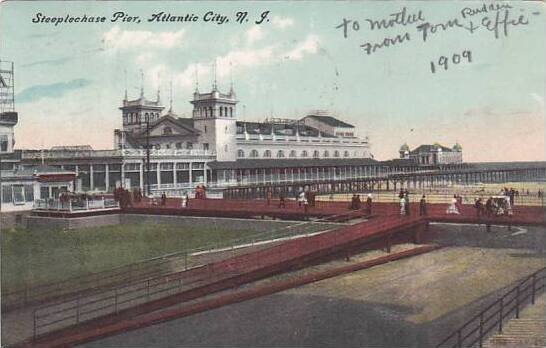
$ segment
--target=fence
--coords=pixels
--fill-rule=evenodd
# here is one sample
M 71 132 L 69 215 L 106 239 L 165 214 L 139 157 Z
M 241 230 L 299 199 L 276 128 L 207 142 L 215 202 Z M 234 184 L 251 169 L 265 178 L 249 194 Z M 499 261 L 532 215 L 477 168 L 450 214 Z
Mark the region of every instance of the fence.
M 467 322 L 461 327 L 443 340 L 436 348 L 441 348 L 448 347 L 452 348 L 473 347 L 482 347 L 485 340 L 490 332 L 497 329 L 499 333 L 503 331 L 503 324 L 508 320 L 514 316 L 518 318 L 521 309 L 529 302 L 534 305 L 536 296 L 545 290 L 546 268 L 543 268 L 523 279 L 518 281 L 516 286 L 510 290 Z
M 338 251 L 350 243 L 358 242 L 364 237 L 369 237 L 371 242 L 383 237 L 385 232 L 393 230 L 400 231 L 422 223 L 420 218 L 397 218 L 372 221 L 342 228 L 326 233 L 312 235 L 305 238 L 294 239 L 278 245 L 178 272 L 151 278 L 120 286 L 87 296 L 80 296 L 37 308 L 34 312 L 34 338 L 49 331 L 67 327 L 102 316 L 118 313 L 123 310 L 142 304 L 191 290 L 195 290 L 207 286 L 215 286 L 214 290 L 208 293 L 230 288 L 230 282 L 239 275 L 248 275 L 254 272 L 269 272 L 276 267 L 287 267 L 295 263 L 300 264 L 303 260 Z

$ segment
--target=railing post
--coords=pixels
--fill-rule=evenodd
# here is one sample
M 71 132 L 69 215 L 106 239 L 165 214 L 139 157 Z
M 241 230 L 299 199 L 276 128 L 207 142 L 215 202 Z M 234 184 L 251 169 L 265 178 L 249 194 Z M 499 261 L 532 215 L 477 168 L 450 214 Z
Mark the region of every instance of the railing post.
M 531 304 L 535 304 L 535 294 L 537 275 L 535 274 L 537 273 L 533 274 L 533 292 L 531 294 Z
M 500 302 L 500 306 L 499 321 L 499 330 L 498 328 L 499 333 L 502 333 L 503 328 L 502 323 L 503 325 L 503 312 L 504 308 L 503 299 L 501 296 Z
M 35 340 L 37 336 L 37 324 L 36 309 L 34 309 L 33 312 L 33 339 Z
M 114 310 L 117 315 L 118 311 L 118 290 L 117 286 L 114 290 L 115 294 L 114 299 L 114 308 L 115 306 Z
M 520 298 L 520 285 L 518 284 L 516 291 L 516 318 L 519 319 L 519 312 L 520 302 L 519 304 Z
M 482 348 L 483 346 L 483 328 L 484 324 L 483 319 L 483 311 L 480 315 L 479 335 L 479 348 Z
M 462 333 L 460 328 L 457 332 L 457 346 L 458 348 L 462 348 Z
M 80 295 L 78 295 L 78 297 L 76 301 L 76 324 L 79 323 L 80 315 Z

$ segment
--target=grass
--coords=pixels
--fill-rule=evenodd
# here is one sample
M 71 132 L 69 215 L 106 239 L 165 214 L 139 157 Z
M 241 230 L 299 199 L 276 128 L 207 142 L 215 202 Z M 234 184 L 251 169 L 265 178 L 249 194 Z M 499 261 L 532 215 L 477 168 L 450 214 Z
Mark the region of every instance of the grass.
M 71 277 L 112 268 L 145 259 L 178 251 L 191 249 L 211 244 L 225 246 L 235 239 L 250 237 L 256 234 L 255 230 L 235 230 L 228 227 L 206 227 L 200 226 L 184 227 L 168 224 L 132 224 L 87 228 L 75 230 L 39 230 L 3 229 L 1 235 L 1 270 L 2 290 L 7 292 L 18 289 L 61 280 Z

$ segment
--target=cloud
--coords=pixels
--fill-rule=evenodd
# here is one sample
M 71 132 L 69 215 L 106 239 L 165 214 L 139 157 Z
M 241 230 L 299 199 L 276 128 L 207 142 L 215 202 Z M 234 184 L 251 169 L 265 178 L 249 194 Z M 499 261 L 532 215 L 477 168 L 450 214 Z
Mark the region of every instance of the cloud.
M 248 44 L 252 44 L 257 41 L 261 40 L 264 36 L 264 33 L 261 27 L 257 25 L 256 25 L 251 28 L 245 33 L 246 39 Z
M 56 65 L 60 65 L 76 58 L 77 57 L 64 57 L 62 58 L 45 60 L 41 60 L 21 65 L 21 67 L 30 67 L 38 65 L 51 65 L 55 66 Z
M 319 45 L 319 38 L 315 35 L 309 35 L 306 40 L 300 43 L 295 47 L 283 55 L 283 58 L 289 60 L 300 60 L 307 54 L 314 54 L 318 51 Z
M 63 96 L 68 92 L 74 90 L 80 89 L 91 84 L 91 81 L 86 79 L 75 79 L 70 81 L 44 85 L 36 85 L 25 89 L 16 95 L 16 100 L 18 103 L 22 103 L 34 101 L 41 98 L 59 98 Z
M 272 19 L 272 24 L 275 28 L 284 29 L 293 25 L 294 24 L 294 20 L 292 18 L 288 17 L 282 17 L 274 16 Z
M 121 30 L 119 26 L 115 26 L 104 34 L 102 40 L 106 48 L 125 49 L 138 47 L 159 48 L 173 48 L 181 45 L 185 34 L 185 28 L 175 32 L 162 32 L 140 31 Z

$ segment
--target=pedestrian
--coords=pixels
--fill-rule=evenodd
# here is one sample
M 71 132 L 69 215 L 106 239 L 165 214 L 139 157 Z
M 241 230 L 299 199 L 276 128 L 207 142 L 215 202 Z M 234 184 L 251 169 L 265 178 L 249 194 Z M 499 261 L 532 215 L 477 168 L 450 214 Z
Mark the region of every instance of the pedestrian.
M 406 211 L 405 206 L 406 201 L 404 197 L 400 198 L 400 215 L 406 215 Z
M 188 197 L 189 199 L 187 192 L 188 191 L 184 191 L 183 195 L 182 196 L 182 203 L 181 201 L 182 208 L 186 208 L 188 205 Z
M 454 214 L 458 215 L 460 214 L 458 209 L 457 206 L 458 201 L 456 196 L 455 194 L 451 201 L 451 203 L 446 211 L 447 214 Z
M 482 200 L 481 197 L 478 197 L 475 201 L 474 208 L 475 206 L 476 211 L 476 215 L 478 219 L 480 219 L 482 214 L 483 206 Z
M 370 215 L 372 214 L 372 195 L 370 192 L 367 196 L 366 202 L 366 206 L 367 214 Z
M 492 197 L 489 197 L 486 202 L 485 207 L 487 217 L 491 217 L 493 213 L 493 201 Z
M 410 216 L 411 212 L 410 207 L 410 202 L 409 193 L 406 189 L 404 198 L 405 202 L 405 215 Z
M 307 214 L 308 212 L 308 201 L 304 196 L 303 201 L 302 203 L 304 207 L 304 213 Z
M 164 191 L 161 196 L 161 206 L 165 206 L 166 205 L 167 197 Z
M 285 198 L 283 193 L 280 193 L 279 198 L 279 208 L 284 208 L 286 207 L 285 202 Z
M 269 206 L 271 202 L 272 197 L 272 193 L 271 189 L 268 189 L 266 196 L 267 196 L 267 205 Z
M 420 200 L 419 210 L 420 212 L 420 216 L 427 216 L 427 206 L 426 199 L 425 195 L 422 195 L 422 197 Z
M 304 200 L 306 200 L 305 196 L 305 192 L 303 191 L 302 190 L 299 194 L 298 199 L 298 205 L 301 207 L 303 204 Z

